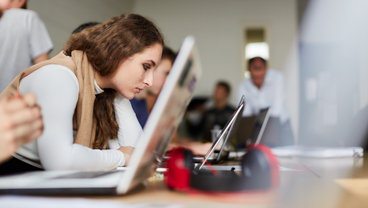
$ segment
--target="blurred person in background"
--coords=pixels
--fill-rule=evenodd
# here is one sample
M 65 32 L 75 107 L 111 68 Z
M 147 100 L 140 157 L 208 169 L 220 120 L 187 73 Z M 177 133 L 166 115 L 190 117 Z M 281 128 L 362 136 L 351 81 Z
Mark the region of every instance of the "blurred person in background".
M 243 95 L 245 96 L 245 107 L 243 113 L 243 117 L 248 117 L 258 115 L 261 109 L 269 107 L 271 108 L 270 119 L 266 127 L 265 134 L 261 141 L 268 146 L 272 146 L 289 145 L 294 143 L 289 118 L 289 114 L 286 106 L 284 80 L 282 73 L 273 69 L 268 69 L 267 62 L 266 60 L 260 57 L 255 57 L 248 60 L 248 69 L 250 73 L 250 77 L 245 79 L 239 84 L 237 94 L 237 100 L 240 100 Z
M 216 129 L 221 129 L 224 127 L 235 111 L 235 108 L 228 103 L 228 100 L 231 94 L 231 87 L 227 82 L 223 81 L 218 81 L 215 87 L 212 98 L 213 98 L 213 106 L 206 110 L 203 123 L 204 127 L 202 130 L 203 131 L 203 139 L 206 141 L 211 141 L 211 129 L 218 128 Z
M 197 96 L 192 98 L 185 112 L 183 119 L 178 128 L 178 134 L 182 137 L 188 138 L 192 138 L 193 140 L 198 141 L 202 140 L 203 127 L 204 121 L 203 117 L 206 111 L 206 104 L 209 98 L 208 97 L 200 96 L 202 97 Z
M 45 26 L 41 19 L 38 16 L 36 12 L 26 9 L 27 5 L 27 0 L 0 0 L 0 92 L 2 92 L 5 88 L 22 70 L 26 69 L 35 64 L 49 59 L 49 53 L 53 49 L 53 45 Z
M 73 30 L 72 34 L 78 33 L 87 28 L 89 28 L 95 26 L 99 24 L 101 24 L 101 22 L 87 22 L 85 23 L 84 23 L 80 25 L 76 28 Z
M 250 78 L 245 78 L 240 84 L 238 88 L 237 96 L 237 100 L 241 99 L 242 95 L 244 95 L 246 104 L 243 112 L 243 116 L 248 116 L 257 115 L 262 108 L 271 107 L 271 116 L 275 117 L 279 117 L 283 124 L 285 122 L 289 119 L 289 115 L 286 107 L 285 98 L 284 79 L 282 73 L 276 70 L 272 69 L 267 69 L 267 64 L 266 60 L 260 57 L 256 57 L 248 60 L 248 69 L 250 73 Z

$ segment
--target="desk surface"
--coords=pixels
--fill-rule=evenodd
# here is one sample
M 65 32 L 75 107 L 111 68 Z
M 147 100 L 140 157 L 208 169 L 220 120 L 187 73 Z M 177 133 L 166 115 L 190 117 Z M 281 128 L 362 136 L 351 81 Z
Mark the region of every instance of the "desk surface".
M 364 158 L 346 158 L 324 159 L 296 158 L 279 158 L 280 165 L 293 171 L 280 171 L 280 185 L 276 190 L 263 192 L 250 192 L 235 194 L 215 194 L 193 193 L 182 193 L 169 190 L 164 184 L 162 180 L 151 180 L 147 181 L 146 187 L 134 191 L 125 196 L 111 197 L 90 197 L 93 199 L 103 199 L 116 200 L 131 204 L 138 204 L 147 203 L 155 205 L 175 205 L 180 204 L 184 207 L 201 207 L 205 206 L 218 207 L 247 207 L 244 205 L 249 205 L 249 207 L 324 207 L 368 207 L 368 156 L 366 153 Z M 354 191 L 357 187 L 360 191 Z

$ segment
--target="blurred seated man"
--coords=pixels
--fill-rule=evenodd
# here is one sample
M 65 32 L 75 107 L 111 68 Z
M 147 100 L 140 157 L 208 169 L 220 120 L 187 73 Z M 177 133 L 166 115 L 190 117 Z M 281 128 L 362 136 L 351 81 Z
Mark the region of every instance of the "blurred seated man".
M 208 97 L 204 97 L 200 96 L 202 97 L 193 97 L 190 102 L 188 106 L 184 115 L 183 119 L 178 128 L 178 133 L 180 137 L 189 138 L 190 138 L 197 141 L 202 139 L 203 119 L 206 109 L 205 105 L 208 100 Z
M 264 138 L 262 138 L 262 142 L 269 146 L 290 145 L 294 143 L 289 120 L 289 114 L 286 107 L 285 96 L 284 81 L 282 73 L 276 70 L 271 69 L 267 69 L 267 61 L 260 57 L 255 57 L 248 60 L 248 69 L 250 73 L 250 78 L 245 78 L 238 86 L 237 98 L 239 101 L 244 94 L 245 98 L 245 107 L 243 113 L 243 117 L 247 117 L 257 115 L 262 108 L 271 107 L 270 121 L 266 127 Z M 272 127 L 272 129 L 277 129 L 277 133 L 273 134 L 268 127 Z M 270 135 L 270 138 L 266 138 L 266 135 Z
M 33 94 L 29 94 L 22 96 L 18 92 L 11 98 L 4 98 L 0 99 L 0 163 L 5 162 L 4 165 L 7 164 L 6 160 L 16 160 L 11 157 L 20 146 L 36 139 L 42 134 L 43 129 L 43 125 L 42 118 L 39 106 L 36 103 L 36 98 Z M 23 166 L 22 166 L 16 168 L 28 168 Z
M 214 106 L 205 111 L 204 122 L 203 135 L 203 139 L 206 141 L 211 141 L 211 129 L 218 128 L 218 129 L 222 129 L 235 111 L 234 107 L 228 104 L 228 99 L 231 93 L 231 89 L 229 84 L 227 82 L 223 81 L 219 81 L 216 85 L 213 94 L 213 98 Z

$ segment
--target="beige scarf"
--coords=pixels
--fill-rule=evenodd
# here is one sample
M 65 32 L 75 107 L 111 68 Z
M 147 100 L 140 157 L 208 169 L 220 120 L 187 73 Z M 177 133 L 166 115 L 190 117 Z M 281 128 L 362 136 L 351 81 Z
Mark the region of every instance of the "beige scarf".
M 37 64 L 21 72 L 5 89 L 0 95 L 0 98 L 8 96 L 11 96 L 14 92 L 19 90 L 19 84 L 22 79 L 38 69 L 46 65 L 53 64 L 61 65 L 66 67 L 70 69 L 76 76 L 78 80 L 79 86 L 79 96 L 77 104 L 73 118 L 73 127 L 77 132 L 77 136 L 73 142 L 81 145 L 92 148 L 95 140 L 96 128 L 96 123 L 93 118 L 93 110 L 95 98 L 94 79 L 94 70 L 90 63 L 88 62 L 87 55 L 81 51 L 74 50 L 76 51 L 72 51 L 71 58 L 67 57 L 62 51 L 56 56 L 51 59 Z

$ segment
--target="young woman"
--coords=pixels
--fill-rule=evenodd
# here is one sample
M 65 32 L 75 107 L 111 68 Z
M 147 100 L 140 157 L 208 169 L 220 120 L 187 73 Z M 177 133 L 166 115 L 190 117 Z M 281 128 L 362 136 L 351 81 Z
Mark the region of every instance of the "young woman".
M 66 46 L 65 52 L 62 52 L 51 60 L 40 63 L 22 72 L 4 91 L 1 96 L 9 94 L 15 89 L 19 89 L 22 94 L 32 92 L 38 97 L 38 102 L 42 109 L 45 129 L 43 135 L 34 142 L 28 144 L 19 149 L 12 159 L 24 162 L 25 170 L 43 169 L 50 170 L 68 170 L 72 169 L 87 170 L 95 170 L 110 169 L 127 164 L 139 136 L 141 129 L 128 99 L 132 98 L 143 89 L 152 85 L 153 71 L 161 60 L 162 49 L 164 44 L 162 36 L 154 24 L 142 16 L 134 14 L 125 14 L 111 19 L 103 23 L 72 35 Z M 119 131 L 131 131 L 131 135 L 119 136 Z M 6 168 L 0 167 L 0 171 L 12 169 L 10 164 Z M 118 102 L 119 108 L 113 108 Z

